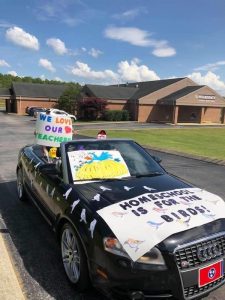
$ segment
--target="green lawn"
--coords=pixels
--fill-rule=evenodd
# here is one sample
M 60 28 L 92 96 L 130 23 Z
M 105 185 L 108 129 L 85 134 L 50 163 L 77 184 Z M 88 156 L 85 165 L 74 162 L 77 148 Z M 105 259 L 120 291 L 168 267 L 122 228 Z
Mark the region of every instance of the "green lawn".
M 141 144 L 164 149 L 173 150 L 180 152 L 203 156 L 206 157 L 218 159 L 225 160 L 225 128 L 190 128 L 188 129 L 154 129 L 132 130 L 107 130 L 107 137 L 118 138 L 129 138 L 133 139 Z M 80 130 L 79 134 L 96 137 L 97 133 L 97 130 Z

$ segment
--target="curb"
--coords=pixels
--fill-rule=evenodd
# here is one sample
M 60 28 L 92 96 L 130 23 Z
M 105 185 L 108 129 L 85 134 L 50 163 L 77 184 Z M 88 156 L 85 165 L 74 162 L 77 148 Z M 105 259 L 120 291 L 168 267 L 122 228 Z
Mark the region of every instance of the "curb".
M 149 150 L 152 150 L 164 153 L 175 155 L 187 158 L 198 160 L 202 161 L 219 165 L 224 166 L 225 166 L 225 160 L 214 159 L 212 158 L 201 156 L 191 154 L 187 154 L 185 153 L 172 150 L 170 150 L 159 148 L 153 146 L 141 145 L 145 148 Z
M 2 235 L 3 230 L 0 235 L 0 251 L 1 255 L 0 264 L 0 299 L 3 300 L 25 300 L 23 293 L 18 280 L 16 276 L 16 273 L 13 267 L 13 266 L 12 262 L 8 253 L 9 253 L 5 244 L 5 242 L 2 236 Z

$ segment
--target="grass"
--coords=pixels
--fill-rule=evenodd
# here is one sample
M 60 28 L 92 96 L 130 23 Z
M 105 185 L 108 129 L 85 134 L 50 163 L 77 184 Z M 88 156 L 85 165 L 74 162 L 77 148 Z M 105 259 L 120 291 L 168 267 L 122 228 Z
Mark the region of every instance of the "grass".
M 157 129 L 127 130 L 107 130 L 107 136 L 114 138 L 129 138 L 133 139 L 142 145 L 146 145 L 150 147 L 156 147 L 167 150 L 173 150 L 184 153 L 207 157 L 215 159 L 225 160 L 225 128 L 189 128 L 187 129 Z M 97 130 L 80 130 L 79 134 L 96 137 Z

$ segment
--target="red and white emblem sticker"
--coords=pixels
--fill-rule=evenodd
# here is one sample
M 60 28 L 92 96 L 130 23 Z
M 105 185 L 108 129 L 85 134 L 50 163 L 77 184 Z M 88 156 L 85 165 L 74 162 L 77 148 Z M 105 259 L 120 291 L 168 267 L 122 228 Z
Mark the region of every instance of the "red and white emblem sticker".
M 215 263 L 200 269 L 199 270 L 199 287 L 205 286 L 206 285 L 217 280 L 223 276 L 224 275 L 223 266 L 223 262 L 222 260 Z

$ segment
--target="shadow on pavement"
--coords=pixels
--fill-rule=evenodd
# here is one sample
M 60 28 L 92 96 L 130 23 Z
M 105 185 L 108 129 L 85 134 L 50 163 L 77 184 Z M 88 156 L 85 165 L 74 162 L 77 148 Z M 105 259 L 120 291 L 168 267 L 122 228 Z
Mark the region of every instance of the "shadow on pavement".
M 97 291 L 93 290 L 82 295 L 77 293 L 70 285 L 66 278 L 60 256 L 60 247 L 56 240 L 55 236 L 50 227 L 30 200 L 27 202 L 20 202 L 17 198 L 16 181 L 8 182 L 0 183 L 0 208 L 2 219 L 0 222 L 2 226 L 5 239 L 15 262 L 20 277 L 25 288 L 25 293 L 28 299 L 36 300 L 43 299 L 50 299 L 85 300 L 89 300 L 106 299 L 101 295 Z

